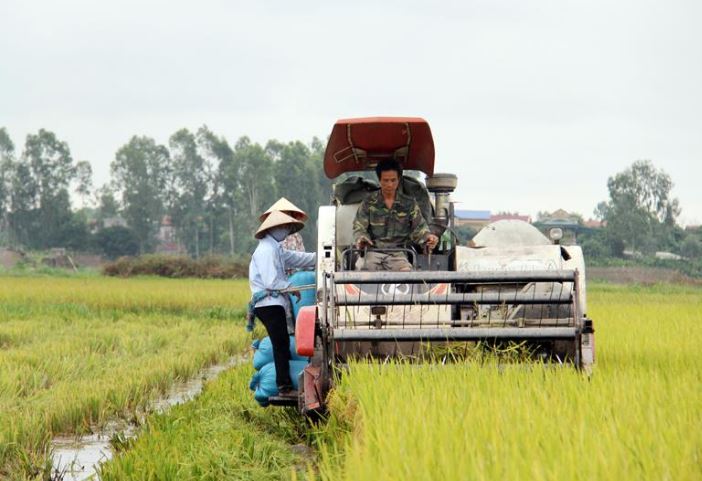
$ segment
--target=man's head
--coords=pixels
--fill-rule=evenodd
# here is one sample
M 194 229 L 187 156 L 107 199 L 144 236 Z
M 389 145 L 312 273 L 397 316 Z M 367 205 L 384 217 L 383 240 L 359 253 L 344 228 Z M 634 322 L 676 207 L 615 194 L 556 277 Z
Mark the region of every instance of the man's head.
M 402 170 L 399 164 L 396 160 L 390 159 L 381 161 L 378 163 L 375 169 L 380 185 L 382 193 L 386 195 L 394 194 L 397 190 L 402 174 Z

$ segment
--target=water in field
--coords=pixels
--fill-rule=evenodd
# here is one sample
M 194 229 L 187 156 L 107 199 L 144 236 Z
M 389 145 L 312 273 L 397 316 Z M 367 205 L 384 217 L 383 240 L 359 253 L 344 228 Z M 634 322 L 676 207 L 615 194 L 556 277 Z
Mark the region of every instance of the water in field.
M 123 421 L 115 421 L 106 425 L 97 433 L 76 437 L 57 437 L 52 441 L 53 455 L 53 479 L 67 481 L 80 481 L 94 478 L 97 466 L 102 462 L 112 457 L 110 441 L 113 437 L 118 435 L 124 438 L 134 437 L 136 428 Z
M 110 441 L 116 436 L 123 440 L 134 437 L 137 433 L 137 427 L 122 420 L 114 420 L 92 434 L 80 436 L 66 437 L 60 436 L 53 439 L 52 444 L 52 453 L 53 464 L 52 479 L 64 481 L 80 481 L 92 479 L 98 479 L 96 472 L 99 464 L 111 458 L 113 454 Z M 161 413 L 175 405 L 190 401 L 202 391 L 205 382 L 215 378 L 225 370 L 241 362 L 243 357 L 231 357 L 226 363 L 214 365 L 202 370 L 197 376 L 187 381 L 174 384 L 163 397 L 154 401 L 149 407 L 149 412 Z

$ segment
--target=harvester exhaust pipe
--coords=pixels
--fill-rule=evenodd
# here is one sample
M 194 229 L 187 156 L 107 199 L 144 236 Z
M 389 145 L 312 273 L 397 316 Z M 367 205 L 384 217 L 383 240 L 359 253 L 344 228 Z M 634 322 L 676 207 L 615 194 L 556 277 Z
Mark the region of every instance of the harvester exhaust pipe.
M 438 173 L 426 178 L 426 186 L 428 191 L 434 194 L 435 199 L 434 218 L 431 224 L 431 229 L 434 234 L 440 237 L 448 226 L 449 215 L 450 195 L 455 189 L 457 185 L 457 178 L 456 174 Z

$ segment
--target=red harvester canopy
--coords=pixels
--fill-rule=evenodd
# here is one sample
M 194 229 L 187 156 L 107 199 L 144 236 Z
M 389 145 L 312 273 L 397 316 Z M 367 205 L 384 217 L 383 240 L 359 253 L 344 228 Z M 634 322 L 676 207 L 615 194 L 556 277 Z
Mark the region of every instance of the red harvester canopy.
M 432 134 L 428 124 L 423 118 L 409 117 L 370 117 L 366 118 L 342 119 L 335 123 L 326 148 L 324 160 L 324 169 L 327 177 L 333 179 L 346 172 L 373 169 L 380 160 L 393 158 L 400 162 L 403 169 L 423 171 L 428 176 L 433 175 L 435 154 Z

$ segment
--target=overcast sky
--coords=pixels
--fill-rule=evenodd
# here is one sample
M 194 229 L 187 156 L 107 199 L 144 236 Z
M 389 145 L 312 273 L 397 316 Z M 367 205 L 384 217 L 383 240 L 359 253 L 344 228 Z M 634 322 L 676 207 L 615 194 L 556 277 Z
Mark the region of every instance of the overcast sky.
M 0 128 L 5 125 L 20 151 L 27 133 L 47 128 L 69 143 L 74 159 L 91 161 L 97 185 L 109 180 L 109 166 L 117 149 L 135 134 L 151 136 L 163 144 L 176 129 L 207 126 L 233 143 L 244 134 L 256 141 L 325 138 L 337 118 L 378 115 L 424 116 L 429 122 L 436 140 L 436 170 L 458 174 L 461 208 L 528 213 L 563 208 L 590 217 L 597 203 L 607 199 L 606 179 L 638 159 L 648 159 L 671 175 L 683 210 L 680 220 L 685 224 L 702 224 L 702 1 L 574 1 L 354 1 L 186 1 L 2 0 L 0 4 Z

